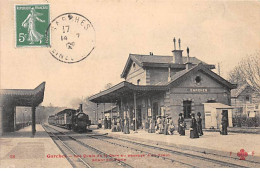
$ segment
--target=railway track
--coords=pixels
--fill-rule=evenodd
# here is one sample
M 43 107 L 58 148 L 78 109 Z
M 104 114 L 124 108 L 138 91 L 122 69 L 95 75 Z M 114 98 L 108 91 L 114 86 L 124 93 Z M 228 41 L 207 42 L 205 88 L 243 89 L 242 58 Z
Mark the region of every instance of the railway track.
M 103 150 L 107 150 L 106 147 L 112 148 L 114 152 L 116 149 L 120 149 L 118 153 L 121 151 L 132 150 L 128 152 L 133 152 L 133 151 L 150 156 L 149 160 L 153 157 L 155 162 L 152 162 L 148 166 L 146 167 L 155 167 L 156 162 L 163 163 L 167 165 L 167 167 L 194 167 L 192 168 L 201 167 L 221 167 L 242 168 L 251 167 L 247 162 L 239 160 L 235 161 L 230 159 L 228 160 L 219 156 L 210 155 L 206 154 L 198 153 L 186 152 L 182 149 L 175 149 L 172 147 L 160 146 L 160 147 L 153 145 L 122 138 L 115 137 L 102 134 L 80 134 L 80 140 L 72 136 L 70 137 L 82 144 L 86 144 L 84 141 L 88 142 L 88 146 L 95 148 L 99 145 L 99 149 L 104 148 Z M 132 163 L 128 159 L 125 163 L 125 166 L 137 167 L 139 166 Z M 163 153 L 167 153 L 171 155 L 169 156 L 158 155 Z M 70 136 L 64 133 L 63 133 L 63 135 Z M 139 163 L 141 159 L 137 159 Z M 259 165 L 253 167 L 259 167 Z M 127 164 L 130 162 L 132 164 Z M 106 152 L 109 153 L 111 154 L 111 152 Z M 154 164 L 151 166 L 151 164 L 152 163 Z M 54 129 L 56 128 L 51 128 Z
M 67 145 L 56 135 L 52 132 L 51 131 L 47 131 L 49 130 L 47 126 L 43 125 L 42 125 L 44 129 L 49 135 L 53 140 L 55 144 L 56 144 L 63 154 L 65 156 L 70 156 L 70 154 L 67 153 L 69 152 L 73 154 L 71 155 L 77 156 L 79 156 L 76 152 L 71 149 L 73 148 L 71 148 Z M 67 159 L 72 166 L 72 167 L 77 168 L 75 167 L 80 167 L 79 163 L 78 163 L 76 159 L 76 162 L 72 156 L 72 158 L 68 157 L 67 158 Z M 78 160 L 82 163 L 84 167 L 91 168 L 91 166 L 80 157 L 77 157 Z M 62 147 L 62 146 L 66 148 L 65 149 L 63 148 Z M 57 142 L 58 140 L 59 142 L 59 143 Z M 66 149 L 68 150 L 65 150 Z
M 70 156 L 72 157 L 66 157 L 72 166 L 76 168 L 80 167 L 85 167 L 90 168 L 94 167 L 111 167 L 120 168 L 124 167 L 128 168 L 132 168 L 132 166 L 122 161 L 117 160 L 106 153 L 96 148 L 77 139 L 72 136 L 71 136 L 52 127 L 47 125 L 42 125 L 45 130 L 50 136 L 62 152 L 64 156 Z M 102 166 L 100 166 L 100 163 L 92 162 L 91 163 L 91 158 L 84 158 L 84 155 L 82 155 L 82 152 L 93 155 L 97 156 L 98 155 L 102 156 L 106 156 L 107 162 L 102 163 Z M 74 150 L 75 147 L 79 147 L 79 145 L 84 148 Z M 70 142 L 70 144 L 66 141 L 71 140 L 73 143 Z M 68 152 L 73 154 L 73 156 L 69 155 Z
M 130 148 L 126 148 L 122 146 L 115 146 L 115 144 L 108 143 L 104 143 L 104 141 L 98 139 L 92 138 L 93 137 L 97 136 L 93 133 L 91 137 L 87 137 L 83 134 L 78 134 L 79 136 L 78 138 L 74 138 L 78 135 L 71 136 L 65 133 L 61 133 L 64 135 L 69 136 L 78 141 L 80 141 L 80 143 L 82 143 L 87 144 L 85 143 L 86 141 L 89 146 L 96 147 L 94 148 L 98 149 L 102 148 L 107 151 L 106 155 L 113 154 L 125 154 L 133 156 L 134 155 L 142 155 L 145 157 L 143 158 L 127 157 L 127 159 L 124 163 L 129 166 L 136 167 L 187 167 L 192 168 L 196 167 L 196 166 L 176 160 L 170 159 L 172 160 L 168 160 L 167 157 L 162 158 L 157 155 L 156 155 L 142 151 L 138 151 L 134 149 Z M 62 128 L 58 127 L 50 126 L 57 131 L 62 130 L 64 130 Z M 84 138 L 85 142 L 83 142 L 83 140 L 82 135 Z M 151 154 L 149 155 L 146 154 Z
M 208 167 L 222 167 L 241 168 L 247 168 L 247 166 L 228 162 L 221 160 L 214 159 L 198 155 L 187 153 L 180 150 L 177 151 L 172 149 L 159 147 L 134 141 L 127 139 L 117 138 L 105 135 L 101 135 L 97 136 L 87 135 L 89 137 L 102 140 L 102 141 L 110 143 L 115 145 L 127 147 L 125 148 L 131 148 L 137 151 L 141 151 L 147 153 L 151 153 L 148 151 L 157 151 L 155 150 L 162 152 L 162 151 L 176 155 L 180 156 L 184 156 L 185 158 L 189 158 L 188 160 L 180 157 L 179 158 L 189 162 L 190 163 L 194 163 L 194 159 L 197 159 L 202 162 L 203 160 L 202 167 L 203 167 L 207 166 L 207 163 L 204 162 L 209 162 L 213 164 L 209 164 L 208 163 Z M 187 163 L 173 159 L 169 157 L 167 157 L 155 155 L 155 157 L 164 159 L 165 160 L 171 160 L 172 162 L 177 161 L 187 165 L 187 164 Z M 201 167 L 197 165 L 193 164 L 188 164 L 193 167 Z

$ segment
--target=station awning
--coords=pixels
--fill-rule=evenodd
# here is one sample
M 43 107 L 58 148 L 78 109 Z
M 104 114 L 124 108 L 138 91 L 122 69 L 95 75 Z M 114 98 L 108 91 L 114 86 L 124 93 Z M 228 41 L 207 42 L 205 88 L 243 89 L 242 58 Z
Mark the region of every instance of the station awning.
M 43 101 L 44 95 L 45 86 L 45 82 L 42 83 L 34 89 L 0 89 L 0 105 L 10 104 L 13 106 L 29 106 L 27 107 L 37 106 Z
M 95 103 L 114 103 L 121 100 L 121 98 L 133 98 L 133 93 L 135 92 L 137 97 L 146 94 L 153 92 L 163 92 L 167 90 L 167 86 L 159 85 L 135 85 L 126 81 L 124 81 L 108 89 L 94 95 L 89 98 L 89 100 Z

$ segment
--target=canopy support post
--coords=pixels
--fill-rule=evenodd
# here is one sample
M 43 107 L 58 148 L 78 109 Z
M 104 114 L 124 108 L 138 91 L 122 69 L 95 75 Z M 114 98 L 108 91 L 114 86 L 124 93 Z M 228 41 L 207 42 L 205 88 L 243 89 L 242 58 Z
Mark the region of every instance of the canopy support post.
M 136 93 L 134 90 L 134 105 L 135 119 L 135 133 L 137 133 L 137 116 L 136 103 Z
M 35 115 L 36 107 L 34 106 L 32 106 L 32 137 L 36 136 L 35 135 L 36 129 L 36 120 L 35 117 L 36 119 Z

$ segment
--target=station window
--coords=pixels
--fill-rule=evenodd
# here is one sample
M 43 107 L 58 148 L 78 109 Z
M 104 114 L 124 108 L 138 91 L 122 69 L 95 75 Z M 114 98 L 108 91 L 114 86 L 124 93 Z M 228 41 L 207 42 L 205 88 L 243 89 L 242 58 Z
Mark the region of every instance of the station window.
M 250 100 L 250 96 L 248 94 L 246 97 L 246 102 L 249 102 Z
M 191 112 L 191 107 L 192 101 L 186 100 L 187 101 L 183 101 L 183 108 L 184 118 L 191 118 L 191 114 L 190 116 Z
M 196 76 L 195 80 L 197 84 L 201 82 L 201 77 L 200 76 Z
M 137 85 L 141 84 L 140 83 L 140 79 L 137 80 Z

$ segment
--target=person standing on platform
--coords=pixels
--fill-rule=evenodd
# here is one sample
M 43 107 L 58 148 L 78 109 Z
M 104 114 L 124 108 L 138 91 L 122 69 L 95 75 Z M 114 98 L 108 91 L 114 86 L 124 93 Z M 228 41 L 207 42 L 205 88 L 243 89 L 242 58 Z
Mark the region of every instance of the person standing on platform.
M 164 117 L 164 132 L 163 130 L 164 134 L 165 135 L 169 135 L 168 132 L 169 122 L 169 118 L 168 117 Z
M 156 125 L 156 132 L 158 132 L 159 128 L 159 127 L 161 120 L 160 116 L 157 116 Z
M 196 118 L 195 120 L 195 115 L 193 112 L 191 115 L 192 118 L 191 123 L 190 134 L 190 138 L 199 138 L 197 127 Z
M 105 117 L 104 122 L 104 129 L 108 129 L 108 122 L 107 117 Z
M 228 135 L 227 131 L 228 123 L 228 118 L 224 115 L 222 113 L 222 119 L 221 124 L 222 126 L 222 130 L 221 134 L 224 135 Z
M 135 130 L 136 126 L 135 117 L 133 117 L 133 131 L 137 131 Z
M 98 121 L 98 128 L 102 128 L 102 120 L 100 118 Z
M 129 121 L 128 117 L 126 117 L 124 123 L 124 134 L 130 134 L 129 127 Z
M 180 135 L 185 135 L 185 124 L 183 116 L 182 118 L 182 113 L 179 114 L 178 125 L 178 131 Z
M 116 132 L 117 131 L 116 126 L 117 128 L 117 122 L 115 117 L 113 117 L 112 122 L 112 132 Z
M 111 129 L 111 125 L 112 123 L 111 118 L 108 118 L 108 129 Z
M 117 132 L 120 132 L 121 130 L 121 120 L 119 116 L 117 118 Z
M 198 135 L 201 136 L 203 135 L 202 127 L 202 123 L 201 114 L 199 111 L 197 114 L 198 118 L 197 123 L 198 123 L 197 128 L 198 126 Z

